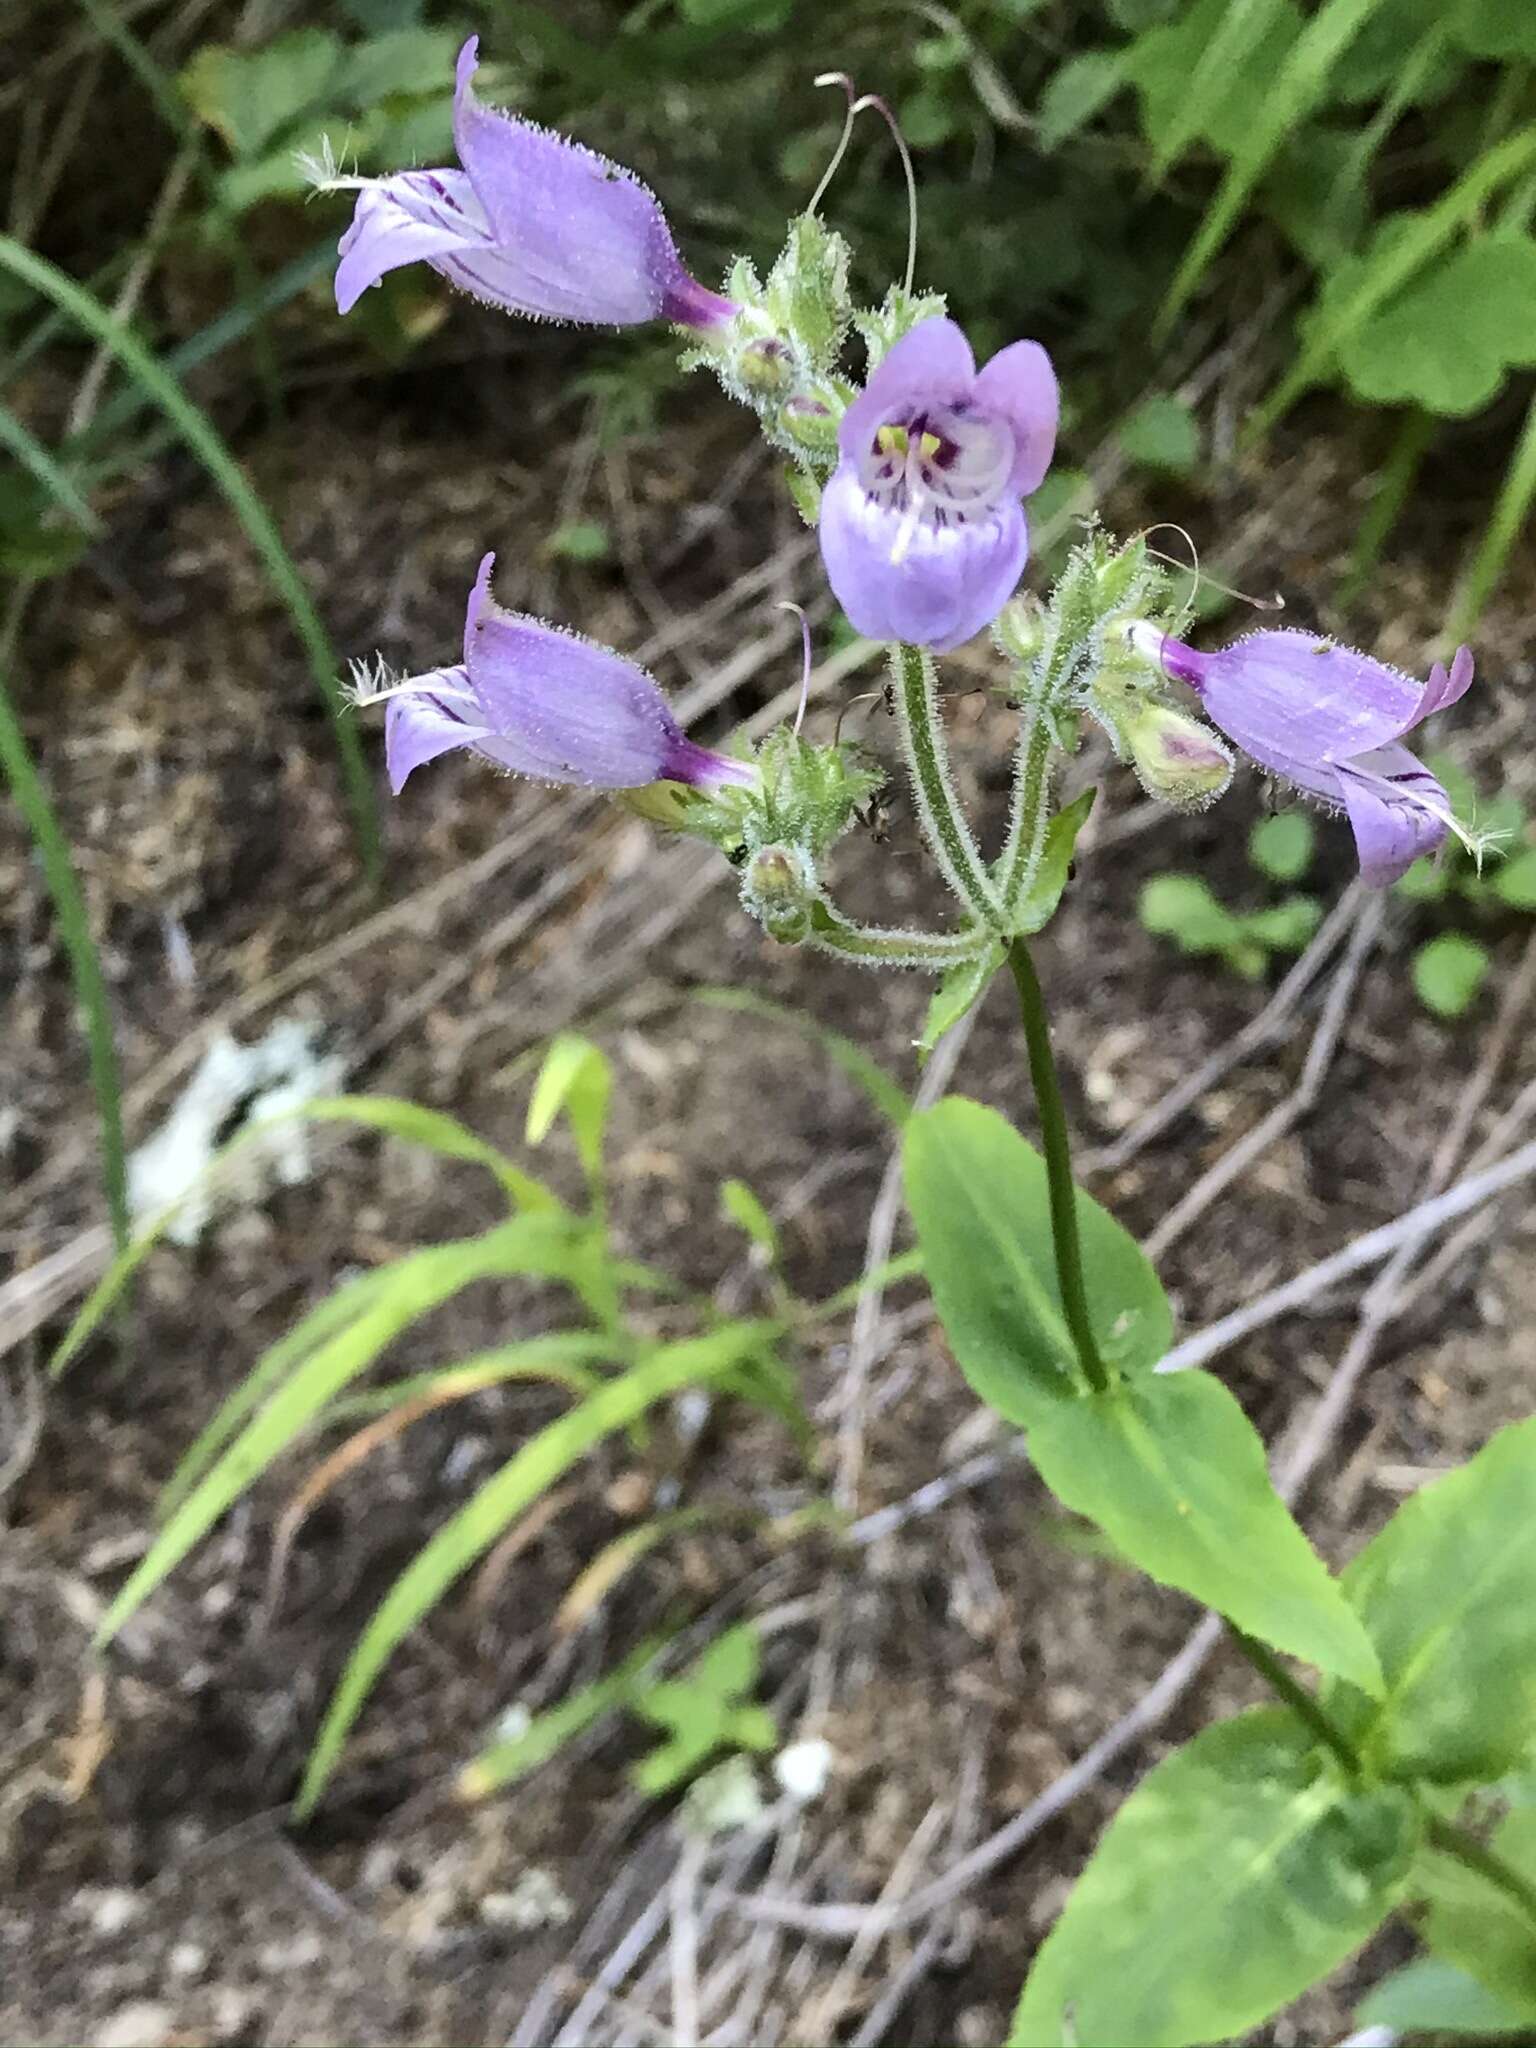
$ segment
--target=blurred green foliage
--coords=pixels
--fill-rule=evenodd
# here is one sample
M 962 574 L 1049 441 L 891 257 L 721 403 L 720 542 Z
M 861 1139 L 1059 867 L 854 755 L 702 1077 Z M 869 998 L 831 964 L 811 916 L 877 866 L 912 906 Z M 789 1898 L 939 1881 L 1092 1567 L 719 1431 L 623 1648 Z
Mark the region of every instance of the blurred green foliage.
M 1205 451 L 1190 409 L 1162 391 L 1230 326 L 1267 311 L 1259 346 L 1270 384 L 1252 425 L 1269 428 L 1311 387 L 1400 415 L 1408 436 L 1371 549 L 1379 550 L 1441 422 L 1487 413 L 1536 365 L 1536 11 L 1515 0 L 846 0 L 832 13 L 816 0 L 279 0 L 258 11 L 81 1 L 84 45 L 106 38 L 113 98 L 136 94 L 159 115 L 166 166 L 180 145 L 200 147 L 205 165 L 162 256 L 183 268 L 231 226 L 256 276 L 229 273 L 226 302 L 246 303 L 285 260 L 341 232 L 345 200 L 304 208 L 302 160 L 331 149 L 343 168 L 367 173 L 451 157 L 451 64 L 461 37 L 480 34 L 485 96 L 587 140 L 641 172 L 662 195 L 694 272 L 715 279 L 737 253 L 767 261 L 828 163 L 842 122 L 842 96 L 813 84 L 819 70 L 840 70 L 890 102 L 917 158 L 921 198 L 920 281 L 951 296 L 982 354 L 1024 331 L 1044 337 L 1067 371 L 1071 409 L 1090 430 L 1116 423 L 1123 453 L 1156 474 L 1198 483 Z M 228 344 L 275 349 L 275 389 L 317 352 L 383 367 L 433 343 L 444 327 L 444 288 L 421 270 L 392 276 L 344 328 L 323 317 L 322 285 L 311 279 L 315 321 L 238 323 Z M 0 538 L 12 567 L 40 574 L 78 557 L 83 511 L 74 452 L 12 433 L 0 482 Z M 876 298 L 903 261 L 906 210 L 888 139 L 869 115 L 826 205 L 858 251 L 863 293 Z M 49 252 L 91 273 L 144 230 L 143 162 L 119 195 L 92 195 L 87 249 L 66 203 L 73 171 L 65 160 L 59 197 L 39 224 L 80 245 Z M 1462 613 L 1491 587 L 1536 488 L 1536 458 L 1513 469 L 1489 545 L 1465 579 Z M 623 430 L 652 423 L 657 393 L 650 350 L 638 349 L 633 402 L 614 371 L 611 409 Z M 0 376 L 36 314 L 10 297 L 0 307 Z M 150 293 L 138 316 L 164 346 L 185 340 Z M 573 376 L 594 371 L 591 343 L 573 353 Z M 20 13 L 35 24 L 62 11 L 33 0 Z

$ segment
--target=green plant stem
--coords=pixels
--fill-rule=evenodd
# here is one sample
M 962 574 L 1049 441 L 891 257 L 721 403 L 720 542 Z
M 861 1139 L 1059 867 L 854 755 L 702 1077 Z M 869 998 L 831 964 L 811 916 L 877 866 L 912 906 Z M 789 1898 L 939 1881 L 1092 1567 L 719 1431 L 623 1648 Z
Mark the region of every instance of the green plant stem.
M 1281 1701 L 1297 1715 L 1354 1779 L 1364 1775 L 1360 1754 L 1314 1696 L 1295 1680 L 1273 1652 L 1228 1621 L 1226 1625 L 1230 1640 Z M 1458 1861 L 1514 1901 L 1536 1927 L 1536 1885 L 1468 1830 L 1433 1812 L 1426 1813 L 1426 1838 L 1431 1846 Z
M 936 698 L 934 665 L 926 650 L 899 643 L 892 648 L 892 672 L 919 818 L 937 863 L 956 895 L 982 923 L 997 926 L 1002 906 L 969 828 L 950 777 L 945 741 Z
M 0 671 L 0 767 L 35 843 L 70 965 L 74 988 L 84 1021 L 91 1077 L 101 1128 L 103 1182 L 114 1241 L 120 1253 L 129 1242 L 130 1226 L 120 1080 L 110 999 L 67 840 L 52 807 L 11 704 L 4 677 Z M 27 587 L 22 586 L 11 615 L 14 622 Z
M 940 973 L 975 957 L 988 940 L 988 935 L 973 930 L 950 934 L 867 926 L 846 918 L 824 899 L 816 904 L 810 942 L 822 950 L 868 965 L 908 966 Z
M 1427 1838 L 1431 1846 L 1458 1861 L 1509 1897 L 1536 1927 L 1536 1885 L 1470 1832 L 1432 1812 L 1427 1818 Z
M 1036 880 L 1049 822 L 1050 762 L 1055 739 L 1050 720 L 1037 703 L 1027 708 L 1017 747 L 1014 799 L 1007 845 L 994 873 L 1006 918 L 1011 919 Z
M 1111 1379 L 1097 1346 L 1088 1310 L 1066 1115 L 1051 1045 L 1049 1023 L 1041 987 L 1025 941 L 1015 938 L 1008 944 L 1008 960 L 1018 992 L 1031 1081 L 1041 1125 L 1042 1147 L 1046 1164 L 1055 1261 L 1064 1314 L 1085 1377 L 1094 1393 L 1108 1392 Z
M 1350 1777 L 1360 1777 L 1362 1770 L 1360 1757 L 1343 1733 L 1334 1724 L 1313 1695 L 1294 1679 L 1271 1649 L 1227 1621 L 1226 1626 L 1229 1637 L 1239 1651 L 1278 1696 L 1308 1727 L 1341 1764 Z

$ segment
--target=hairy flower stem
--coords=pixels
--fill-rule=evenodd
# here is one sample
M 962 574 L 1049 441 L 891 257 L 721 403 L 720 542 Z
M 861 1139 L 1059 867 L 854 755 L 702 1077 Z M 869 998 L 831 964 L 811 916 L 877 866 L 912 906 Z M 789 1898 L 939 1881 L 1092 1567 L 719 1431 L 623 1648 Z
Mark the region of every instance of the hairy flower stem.
M 942 723 L 937 704 L 933 661 L 924 649 L 897 643 L 892 650 L 892 674 L 920 823 L 939 866 L 954 893 L 980 922 L 997 929 L 1001 927 L 1001 902 L 965 819 L 950 774 Z
M 1067 1121 L 1050 1039 L 1049 1023 L 1041 987 L 1025 941 L 1015 937 L 1007 946 L 1008 961 L 1017 988 L 1031 1080 L 1040 1121 L 1047 1176 L 1055 1262 L 1065 1318 L 1084 1375 L 1093 1393 L 1110 1391 L 1110 1375 L 1099 1352 L 1090 1319 L 1084 1278 Z
M 1234 1645 L 1271 1688 L 1342 1765 L 1347 1775 L 1356 1780 L 1365 1774 L 1360 1754 L 1317 1699 L 1294 1679 L 1274 1653 L 1228 1621 L 1225 1626 Z M 1509 1897 L 1536 1927 L 1536 1886 L 1471 1832 L 1431 1811 L 1426 1814 L 1426 1839 L 1432 1847 L 1458 1861 Z
M 1037 875 L 1049 822 L 1050 762 L 1055 739 L 1050 719 L 1038 703 L 1027 706 L 1018 742 L 1012 812 L 1007 842 L 993 874 L 1006 917 L 1011 921 L 1030 890 Z
M 974 931 L 949 934 L 860 925 L 844 916 L 823 899 L 817 906 L 809 943 L 843 958 L 872 966 L 906 967 L 941 973 L 974 957 L 987 941 L 986 934 Z

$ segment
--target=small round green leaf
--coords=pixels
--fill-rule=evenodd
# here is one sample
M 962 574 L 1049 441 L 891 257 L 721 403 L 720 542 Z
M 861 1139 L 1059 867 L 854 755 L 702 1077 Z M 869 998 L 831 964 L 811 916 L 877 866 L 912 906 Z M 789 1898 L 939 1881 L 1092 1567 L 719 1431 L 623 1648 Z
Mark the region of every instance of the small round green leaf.
M 1415 955 L 1412 970 L 1415 989 L 1425 1006 L 1441 1018 L 1458 1018 L 1470 1008 L 1480 992 L 1492 964 L 1487 950 L 1477 941 L 1460 932 L 1445 933 L 1423 946 Z

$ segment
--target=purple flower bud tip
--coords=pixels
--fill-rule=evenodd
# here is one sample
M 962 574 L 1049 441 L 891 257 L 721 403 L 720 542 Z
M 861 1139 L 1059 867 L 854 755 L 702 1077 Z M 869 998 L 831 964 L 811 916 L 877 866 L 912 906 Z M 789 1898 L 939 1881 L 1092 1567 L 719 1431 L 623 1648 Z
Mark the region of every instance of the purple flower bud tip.
M 1356 651 L 1296 630 L 1261 631 L 1214 654 L 1203 654 L 1143 623 L 1131 627 L 1132 644 L 1169 674 L 1193 687 L 1207 716 L 1257 764 L 1350 817 L 1364 881 L 1375 887 L 1395 882 L 1419 857 L 1436 851 L 1456 825 L 1445 789 L 1401 741 L 1427 717 L 1459 701 L 1473 681 L 1473 656 L 1467 647 L 1458 649 L 1449 670 L 1437 662 L 1425 684 Z
M 1027 557 L 1028 537 L 1021 499 L 1039 487 L 1053 454 L 1059 407 L 1058 387 L 1049 357 L 1037 343 L 1021 340 L 1001 350 L 978 374 L 968 341 L 955 322 L 937 317 L 922 321 L 892 347 L 840 421 L 838 467 L 821 500 L 820 541 L 829 580 L 852 625 L 871 638 L 923 645 L 941 653 L 957 647 L 992 621 L 1012 594 Z
M 698 329 L 720 326 L 735 316 L 736 305 L 699 285 L 684 269 L 658 201 L 632 173 L 574 142 L 480 104 L 473 91 L 478 39 L 471 36 L 459 53 L 454 104 L 454 138 L 462 168 L 410 170 L 375 179 L 329 179 L 325 184 L 361 188 L 353 220 L 340 242 L 335 286 L 338 309 L 344 314 L 389 270 L 424 260 L 458 287 L 487 303 L 533 317 L 602 325 L 630 325 L 659 318 Z
M 468 601 L 462 662 L 361 694 L 362 703 L 387 698 L 386 758 L 391 788 L 397 795 L 414 769 L 452 749 L 468 747 L 514 772 L 550 783 L 609 789 L 635 789 L 663 779 L 714 792 L 730 784 L 751 785 L 758 777 L 753 766 L 701 747 L 683 734 L 655 683 L 643 671 L 611 650 L 528 616 L 503 610 L 490 595 L 493 555 L 486 554 Z

